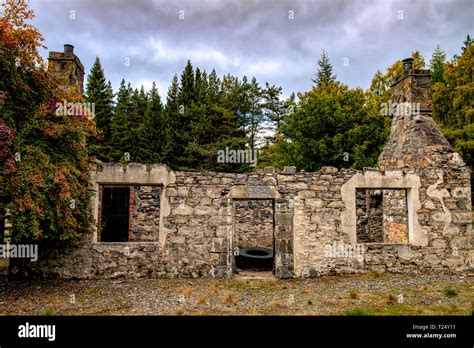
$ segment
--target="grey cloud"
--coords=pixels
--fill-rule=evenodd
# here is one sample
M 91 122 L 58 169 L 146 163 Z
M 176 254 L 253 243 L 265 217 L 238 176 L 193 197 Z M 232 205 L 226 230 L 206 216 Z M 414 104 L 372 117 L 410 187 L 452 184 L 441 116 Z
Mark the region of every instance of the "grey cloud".
M 428 64 L 433 48 L 438 44 L 447 52 L 448 57 L 458 53 L 466 34 L 473 34 L 471 20 L 474 9 L 473 1 L 377 1 L 373 0 L 345 1 L 316 0 L 310 1 L 231 0 L 223 1 L 168 1 L 72 0 L 68 1 L 44 0 L 31 3 L 37 17 L 34 22 L 45 37 L 49 50 L 60 50 L 65 42 L 73 43 L 88 72 L 96 55 L 100 57 L 108 79 L 117 88 L 122 78 L 132 82 L 156 80 L 168 84 L 174 74 L 179 74 L 189 58 L 203 69 L 210 71 L 214 66 L 219 74 L 230 73 L 240 76 L 251 70 L 262 84 L 266 81 L 283 86 L 285 95 L 310 88 L 317 60 L 322 50 L 328 51 L 336 73 L 341 81 L 351 86 L 368 87 L 376 69 L 384 69 L 394 61 L 409 55 L 414 50 L 420 50 Z M 169 57 L 158 54 L 152 42 L 160 43 Z M 130 58 L 131 66 L 126 68 L 122 62 L 126 56 Z M 241 66 L 234 67 L 232 61 L 238 57 Z M 349 66 L 343 66 L 343 58 L 349 58 Z M 70 19 L 70 11 L 75 11 L 75 19 Z M 294 12 L 294 19 L 288 18 L 290 10 Z M 184 19 L 179 18 L 180 10 L 184 11 Z M 399 11 L 403 11 L 403 19 L 398 19 Z M 169 86 L 160 86 L 163 92 Z

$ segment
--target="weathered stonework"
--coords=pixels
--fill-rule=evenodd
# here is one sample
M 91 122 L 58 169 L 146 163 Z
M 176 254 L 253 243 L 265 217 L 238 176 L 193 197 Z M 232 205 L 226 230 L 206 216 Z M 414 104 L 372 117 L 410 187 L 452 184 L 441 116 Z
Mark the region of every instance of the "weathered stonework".
M 133 223 L 129 232 L 129 241 L 152 241 L 159 239 L 160 212 L 161 186 L 134 186 L 131 192 L 131 207 L 132 215 L 131 213 Z
M 315 173 L 297 172 L 295 168 L 257 170 L 251 173 L 175 172 L 162 165 L 127 164 L 102 164 L 91 170 L 91 188 L 96 194 L 91 203 L 94 219 L 98 220 L 100 208 L 100 188 L 104 185 L 126 185 L 133 188 L 132 241 L 120 243 L 99 242 L 97 229 L 93 229 L 73 244 L 41 255 L 41 260 L 30 265 L 44 276 L 69 278 L 122 277 L 229 277 L 235 270 L 234 250 L 243 243 L 270 246 L 274 249 L 274 275 L 281 278 L 357 273 L 375 269 L 379 271 L 415 274 L 429 272 L 466 272 L 473 267 L 470 180 L 469 170 L 440 133 L 431 117 L 427 74 L 410 72 L 391 88 L 396 101 L 420 102 L 423 110 L 420 116 L 394 116 L 391 135 L 380 157 L 381 169 L 367 169 L 359 171 L 353 169 L 326 167 Z M 357 193 L 362 189 L 381 193 L 379 218 L 372 228 L 379 229 L 381 243 L 361 242 L 358 238 L 362 227 L 357 225 L 358 217 L 368 213 L 361 206 L 364 197 Z M 270 213 L 272 225 L 268 223 Z
M 83 95 L 84 90 L 83 86 L 84 82 L 84 68 L 80 60 L 73 52 L 74 46 L 67 44 L 64 47 L 64 52 L 50 52 L 48 59 L 48 73 L 58 81 L 59 89 L 66 90 L 72 86 L 79 94 Z
M 249 200 L 234 200 L 234 215 L 235 225 L 234 232 L 237 238 L 237 246 L 241 248 L 258 247 L 273 249 L 273 204 L 272 200 L 259 200 L 251 199 Z

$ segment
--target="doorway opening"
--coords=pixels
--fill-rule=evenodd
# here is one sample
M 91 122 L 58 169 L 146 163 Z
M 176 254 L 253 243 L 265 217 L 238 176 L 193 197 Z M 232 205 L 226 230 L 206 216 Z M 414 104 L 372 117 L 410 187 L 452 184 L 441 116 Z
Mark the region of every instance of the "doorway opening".
M 234 199 L 234 239 L 237 250 L 235 257 L 235 261 L 236 273 L 243 272 L 274 272 L 274 199 Z

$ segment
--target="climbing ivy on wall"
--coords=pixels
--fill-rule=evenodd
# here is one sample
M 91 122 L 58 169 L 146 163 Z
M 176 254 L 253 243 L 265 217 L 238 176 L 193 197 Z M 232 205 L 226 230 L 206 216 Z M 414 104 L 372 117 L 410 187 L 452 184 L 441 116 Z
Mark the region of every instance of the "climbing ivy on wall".
M 74 116 L 56 114 L 57 104 L 64 101 L 73 102 L 81 102 L 83 98 L 74 91 L 61 92 L 49 77 L 38 51 L 42 44 L 43 38 L 36 28 L 27 22 L 33 18 L 33 13 L 24 0 L 6 0 L 3 5 L 3 15 L 0 19 L 0 98 L 0 105 L 2 117 L 0 124 L 0 169 L 2 173 L 2 202 L 9 210 L 12 228 L 10 233 L 14 241 L 48 241 L 67 240 L 75 238 L 89 227 L 90 215 L 88 208 L 90 196 L 88 189 L 88 176 L 89 160 L 87 155 L 85 139 L 88 134 L 95 134 L 95 129 L 89 114 Z

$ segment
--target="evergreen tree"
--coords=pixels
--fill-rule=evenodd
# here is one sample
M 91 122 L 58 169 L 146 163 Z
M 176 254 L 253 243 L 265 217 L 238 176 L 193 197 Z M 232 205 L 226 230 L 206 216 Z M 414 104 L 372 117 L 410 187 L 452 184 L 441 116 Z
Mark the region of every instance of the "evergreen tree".
M 110 157 L 116 161 L 121 159 L 125 152 L 131 152 L 132 150 L 131 144 L 133 136 L 131 130 L 133 126 L 131 119 L 132 107 L 131 95 L 132 91 L 129 83 L 127 86 L 123 78 L 117 95 L 117 101 L 114 118 L 112 122 L 111 129 Z
M 184 94 L 183 90 L 178 81 L 178 77 L 175 75 L 168 90 L 167 97 L 167 101 L 165 111 L 168 122 L 168 128 L 167 133 L 169 137 L 169 154 L 166 163 L 174 169 L 179 169 L 182 165 L 184 151 L 189 139 L 189 129 L 190 121 L 188 116 L 190 107 L 184 105 L 182 99 Z
M 359 88 L 353 89 L 339 82 L 334 82 L 329 90 L 326 86 L 314 87 L 311 91 L 299 95 L 300 99 L 296 111 L 287 117 L 281 128 L 283 138 L 276 143 L 274 153 L 276 154 L 274 163 L 280 165 L 295 164 L 298 168 L 310 171 L 317 170 L 325 165 L 343 167 L 352 166 L 358 168 L 376 165 L 381 150 L 389 133 L 388 123 L 390 119 L 381 115 L 378 104 L 372 104 L 363 90 Z
M 131 114 L 129 115 L 133 129 L 138 129 L 143 122 L 148 103 L 148 98 L 144 90 L 144 86 L 141 86 L 140 90 L 136 89 L 132 91 L 131 98 L 131 111 L 130 109 Z
M 432 59 L 430 61 L 431 79 L 433 85 L 437 82 L 444 82 L 444 64 L 446 60 L 446 55 L 444 51 L 442 51 L 438 44 L 432 55 Z
M 318 61 L 318 71 L 317 71 L 315 79 L 311 79 L 318 87 L 324 85 L 328 86 L 327 85 L 331 82 L 335 81 L 336 80 L 336 76 L 332 74 L 332 66 L 330 62 L 328 54 L 323 50 L 321 57 Z
M 239 101 L 239 113 L 241 116 L 241 123 L 245 130 L 249 141 L 250 149 L 254 150 L 258 144 L 257 136 L 261 129 L 262 123 L 264 119 L 262 97 L 262 90 L 254 76 L 249 83 L 245 75 L 240 87 L 241 91 L 241 98 Z
M 281 99 L 282 88 L 277 86 L 273 85 L 272 86 L 267 82 L 262 92 L 263 102 L 263 110 L 265 117 L 266 122 L 270 125 L 266 128 L 274 133 L 278 132 L 278 130 L 283 120 L 286 115 L 286 106 L 285 101 Z M 275 135 L 267 138 L 274 143 L 275 140 Z
M 179 109 L 179 99 L 178 101 L 179 86 L 178 79 L 177 75 L 174 75 L 170 86 L 167 94 L 166 109 L 168 113 L 178 113 Z
M 128 132 L 129 134 L 129 139 L 130 143 L 128 147 L 131 156 L 131 160 L 135 162 L 139 162 L 141 149 L 140 142 L 139 130 L 142 125 L 144 121 L 146 110 L 147 110 L 148 98 L 142 85 L 139 91 L 136 87 L 133 91 L 129 83 L 128 89 L 131 91 L 130 108 L 128 112 L 129 128 Z
M 187 167 L 199 170 L 234 171 L 248 170 L 248 164 L 233 164 L 217 163 L 217 156 L 218 150 L 222 150 L 226 147 L 236 150 L 245 148 L 245 132 L 241 128 L 238 111 L 239 103 L 239 95 L 240 91 L 238 79 L 230 75 L 225 75 L 220 86 L 216 84 L 219 80 L 213 70 L 207 82 L 202 81 L 203 88 L 207 90 L 207 96 L 198 99 L 198 102 L 191 105 L 193 118 L 191 125 L 190 136 L 190 140 L 185 150 Z M 209 93 L 210 88 L 208 87 L 212 81 L 212 92 Z M 200 87 L 196 84 L 196 92 L 199 93 Z M 199 75 L 197 70 L 195 75 Z
M 462 48 L 462 52 L 463 54 L 466 50 L 467 48 L 468 50 L 473 43 L 473 40 L 471 38 L 469 34 L 468 34 L 465 41 L 463 42 L 464 46 Z
M 194 88 L 195 86 L 195 93 L 196 101 L 199 105 L 200 104 L 206 103 L 207 87 L 208 89 L 207 75 L 205 71 L 202 74 L 199 68 L 196 68 L 195 77 Z
M 220 96 L 220 80 L 217 75 L 216 71 L 213 69 L 211 73 L 209 74 L 208 83 L 207 102 L 212 105 L 218 103 Z
M 191 105 L 191 103 L 195 101 L 195 97 L 194 82 L 195 81 L 193 67 L 189 59 L 181 75 L 180 83 L 179 96 L 179 101 L 181 105 L 187 106 Z
M 113 115 L 113 91 L 109 80 L 107 84 L 98 56 L 87 78 L 85 98 L 87 103 L 94 103 L 95 114 L 94 119 L 97 129 L 101 132 L 99 139 L 94 139 L 93 137 L 89 137 L 89 152 L 93 155 L 97 156 L 100 160 L 107 160 L 107 149 L 111 136 L 111 126 Z
M 161 163 L 166 159 L 167 141 L 168 141 L 166 132 L 167 122 L 165 118 L 165 114 L 161 100 L 155 83 L 154 81 L 152 87 L 149 93 L 148 103 L 145 114 L 143 123 L 139 130 L 139 142 L 138 157 L 140 162 L 149 163 Z
M 467 164 L 471 166 L 474 164 L 474 106 L 473 102 L 474 88 L 473 73 L 472 68 L 474 65 L 474 45 L 470 44 L 470 47 L 463 47 L 463 53 L 452 61 L 444 64 L 444 83 L 440 82 L 436 83 L 433 87 L 432 99 L 433 105 L 433 117 L 441 127 L 442 132 L 452 145 L 455 151 L 459 153 Z M 470 41 L 466 40 L 465 44 Z

